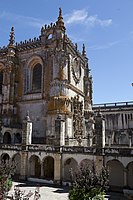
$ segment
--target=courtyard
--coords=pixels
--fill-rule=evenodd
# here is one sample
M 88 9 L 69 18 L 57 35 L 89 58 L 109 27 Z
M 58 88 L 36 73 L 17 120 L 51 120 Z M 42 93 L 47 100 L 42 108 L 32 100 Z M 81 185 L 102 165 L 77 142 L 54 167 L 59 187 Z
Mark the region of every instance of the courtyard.
M 36 187 L 40 186 L 39 187 L 41 198 L 39 199 L 44 200 L 68 200 L 69 187 L 63 187 L 55 185 L 49 184 L 40 184 L 33 182 L 13 182 L 13 185 L 9 193 L 9 195 L 13 194 L 13 190 L 14 186 L 15 186 L 19 187 L 23 192 L 24 190 L 26 195 L 30 190 L 32 194 L 33 192 L 34 194 Z M 119 193 L 108 193 L 106 196 L 105 200 L 126 200 L 126 199 L 123 194 Z M 32 200 L 34 199 L 34 195 L 33 194 L 30 198 L 30 200 Z

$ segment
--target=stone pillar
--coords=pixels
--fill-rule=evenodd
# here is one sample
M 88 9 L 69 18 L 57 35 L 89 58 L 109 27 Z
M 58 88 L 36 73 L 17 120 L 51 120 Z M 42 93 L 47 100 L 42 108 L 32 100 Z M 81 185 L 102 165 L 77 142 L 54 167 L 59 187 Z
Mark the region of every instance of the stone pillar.
M 97 147 L 101 147 L 104 148 L 105 146 L 105 121 L 104 117 L 103 117 L 101 112 L 99 110 L 95 118 L 95 127 L 96 139 L 96 143 Z
M 129 135 L 129 147 L 133 146 L 132 145 L 132 137 L 133 136 Z
M 56 130 L 56 141 L 57 139 L 56 144 L 58 146 L 64 146 L 65 144 L 65 124 L 64 120 L 61 119 L 61 115 L 59 115 L 56 120 L 55 122 Z
M 28 160 L 28 146 L 26 145 L 31 144 L 31 140 L 32 128 L 32 123 L 29 117 L 29 116 L 28 112 L 27 115 L 25 119 L 23 121 L 23 126 L 22 130 L 23 128 L 22 135 L 22 144 L 21 159 L 21 168 L 20 179 L 25 180 L 26 180 L 26 179 L 28 175 L 28 163 L 29 165 Z
M 44 175 L 43 166 L 43 162 L 41 162 L 41 177 L 42 179 Z
M 127 176 L 128 170 L 126 169 L 124 169 L 124 187 L 127 187 Z
M 28 151 L 23 151 L 22 149 L 21 154 L 21 163 L 20 178 L 22 180 L 26 180 L 28 175 Z
M 61 163 L 61 155 L 60 154 L 56 154 L 55 156 L 54 163 L 54 180 L 55 182 L 60 184 L 61 178 L 61 172 L 62 174 L 61 170 L 61 166 L 62 168 Z
M 88 146 L 92 146 L 93 144 L 93 137 L 94 136 L 90 135 L 88 137 Z
M 95 163 L 96 171 L 99 172 L 102 170 L 103 166 L 103 158 L 104 160 L 103 156 L 96 156 Z
M 61 127 L 60 130 L 60 146 L 64 146 L 65 144 L 65 121 L 63 120 L 61 120 L 60 127 Z
M 23 125 L 22 138 L 22 145 L 26 145 L 31 144 L 32 138 L 32 123 L 29 116 L 29 113 L 27 113 L 27 115 L 23 121 Z
M 108 144 L 110 148 L 111 146 L 111 135 L 108 135 Z

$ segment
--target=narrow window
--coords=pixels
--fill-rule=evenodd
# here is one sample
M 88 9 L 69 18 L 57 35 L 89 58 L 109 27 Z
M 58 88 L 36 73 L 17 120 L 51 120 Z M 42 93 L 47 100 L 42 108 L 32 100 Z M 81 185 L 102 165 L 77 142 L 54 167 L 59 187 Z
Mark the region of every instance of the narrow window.
M 42 65 L 40 64 L 36 64 L 33 69 L 32 80 L 32 90 L 35 91 L 40 91 L 41 89 L 42 75 Z

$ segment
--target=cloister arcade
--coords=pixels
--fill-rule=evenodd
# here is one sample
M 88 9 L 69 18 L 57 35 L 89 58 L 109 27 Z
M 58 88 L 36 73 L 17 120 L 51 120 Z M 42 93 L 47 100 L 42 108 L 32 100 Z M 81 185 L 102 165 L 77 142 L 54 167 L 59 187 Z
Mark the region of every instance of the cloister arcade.
M 113 160 L 109 160 L 106 164 L 109 170 L 109 185 L 113 187 L 121 188 L 126 187 L 133 188 L 133 161 L 131 161 L 126 165 L 120 161 L 116 159 L 111 159 Z
M 54 181 L 56 176 L 58 163 L 57 162 L 56 158 L 56 154 L 52 153 L 39 155 L 39 153 L 28 152 L 27 167 L 28 167 L 27 172 L 27 178 L 36 178 L 44 180 L 50 180 Z M 131 158 L 130 157 L 127 161 L 123 156 L 123 160 L 120 156 L 118 159 L 111 157 L 105 157 L 105 165 L 108 167 L 109 171 L 109 185 L 113 187 L 121 188 L 126 187 L 133 188 L 133 159 Z M 94 162 L 95 165 L 96 163 L 96 158 L 94 159 L 89 159 L 93 157 L 90 157 L 86 155 L 82 155 L 79 160 L 79 157 L 75 155 L 77 154 L 70 155 L 69 153 L 69 156 L 64 154 L 64 157 L 62 154 L 62 159 L 61 164 L 59 168 L 61 169 L 61 177 L 62 181 L 66 182 L 70 182 L 71 180 L 71 170 L 73 173 L 77 170 L 78 166 L 88 166 L 91 170 Z M 8 152 L 1 153 L 0 157 L 1 161 L 6 162 L 10 160 L 14 162 L 15 162 L 16 166 L 15 176 L 18 177 L 21 175 L 22 152 L 14 152 L 10 153 L 7 151 Z

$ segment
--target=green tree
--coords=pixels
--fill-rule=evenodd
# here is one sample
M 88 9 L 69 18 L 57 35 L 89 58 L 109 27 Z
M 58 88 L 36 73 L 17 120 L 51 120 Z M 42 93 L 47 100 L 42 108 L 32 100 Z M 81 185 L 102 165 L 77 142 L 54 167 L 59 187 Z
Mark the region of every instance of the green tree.
M 14 173 L 15 169 L 15 164 L 7 160 L 5 161 L 7 162 L 3 161 L 0 164 L 0 200 L 4 200 L 6 197 L 7 193 L 10 189 L 12 185 L 12 181 L 11 178 Z
M 93 165 L 92 170 L 89 169 L 89 166 L 83 167 L 82 166 L 78 168 L 77 172 L 74 175 L 71 171 L 72 177 L 72 179 L 73 183 L 72 188 L 69 193 L 69 199 L 72 200 L 78 200 L 76 199 L 85 200 L 104 200 L 104 191 L 107 189 L 108 185 L 108 179 L 109 175 L 108 171 L 106 167 L 103 167 L 101 171 L 97 172 L 96 171 L 94 164 Z

